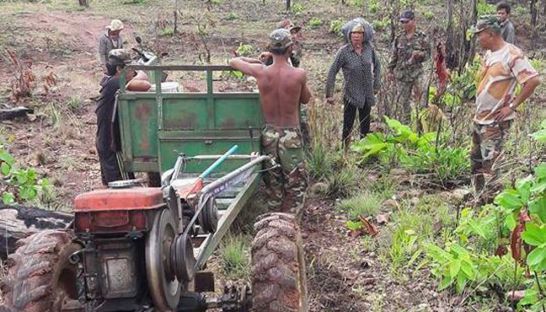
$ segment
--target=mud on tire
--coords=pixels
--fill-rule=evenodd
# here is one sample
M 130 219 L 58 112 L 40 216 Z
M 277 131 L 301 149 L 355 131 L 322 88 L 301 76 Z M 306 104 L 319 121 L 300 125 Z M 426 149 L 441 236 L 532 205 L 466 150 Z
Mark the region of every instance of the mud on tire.
M 270 213 L 260 216 L 254 226 L 257 233 L 252 243 L 252 264 L 251 275 L 253 303 L 253 311 L 272 312 L 276 311 L 283 312 L 303 312 L 308 311 L 307 294 L 307 286 L 304 257 L 301 234 L 294 215 L 282 213 Z
M 72 235 L 65 231 L 57 230 L 44 230 L 28 237 L 18 242 L 19 248 L 8 259 L 8 274 L 0 286 L 4 295 L 5 301 L 4 306 L 0 310 L 7 311 L 46 312 L 46 311 L 55 312 L 60 311 L 64 300 L 77 298 L 75 281 L 77 272 L 75 266 L 70 264 L 68 260 L 70 255 L 81 248 L 78 244 L 72 242 Z

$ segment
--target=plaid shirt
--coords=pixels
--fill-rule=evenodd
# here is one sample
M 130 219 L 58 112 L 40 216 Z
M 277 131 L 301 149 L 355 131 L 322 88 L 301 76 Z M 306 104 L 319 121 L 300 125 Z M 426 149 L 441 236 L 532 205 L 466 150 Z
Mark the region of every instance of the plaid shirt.
M 326 86 L 326 97 L 331 97 L 333 94 L 336 76 L 341 68 L 344 78 L 344 100 L 360 109 L 366 105 L 371 106 L 375 104 L 374 90 L 378 90 L 380 86 L 380 72 L 381 70 L 380 63 L 375 54 L 373 47 L 369 44 L 365 44 L 361 55 L 357 54 L 350 43 L 340 48 L 337 53 L 334 61 L 329 70 Z

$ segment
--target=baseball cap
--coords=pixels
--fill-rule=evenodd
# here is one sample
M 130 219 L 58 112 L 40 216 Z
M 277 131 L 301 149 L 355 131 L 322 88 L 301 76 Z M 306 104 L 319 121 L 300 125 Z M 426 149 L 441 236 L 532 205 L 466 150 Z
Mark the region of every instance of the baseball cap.
M 271 48 L 282 49 L 286 48 L 292 45 L 293 44 L 289 30 L 282 28 L 281 29 L 277 29 L 272 32 L 269 36 L 270 40 L 270 46 Z
M 476 34 L 489 28 L 490 28 L 496 31 L 499 31 L 501 27 L 500 25 L 501 23 L 499 19 L 496 15 L 484 15 L 479 17 L 477 22 L 475 26 L 472 27 L 471 31 L 475 34 Z
M 132 63 L 131 55 L 128 49 L 114 49 L 109 52 L 108 56 L 108 60 L 111 65 L 127 65 Z
M 401 13 L 399 21 L 406 21 L 413 20 L 415 17 L 414 12 L 411 10 L 406 10 Z

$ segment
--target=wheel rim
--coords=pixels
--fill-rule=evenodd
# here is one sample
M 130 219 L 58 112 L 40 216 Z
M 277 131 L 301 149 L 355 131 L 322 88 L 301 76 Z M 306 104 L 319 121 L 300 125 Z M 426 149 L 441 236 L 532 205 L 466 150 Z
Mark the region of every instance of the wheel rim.
M 154 304 L 157 308 L 165 310 L 175 309 L 179 302 L 182 284 L 172 272 L 170 261 L 170 252 L 172 243 L 176 236 L 176 229 L 173 219 L 169 210 L 165 209 L 156 215 L 152 229 L 146 239 L 146 267 L 149 286 Z

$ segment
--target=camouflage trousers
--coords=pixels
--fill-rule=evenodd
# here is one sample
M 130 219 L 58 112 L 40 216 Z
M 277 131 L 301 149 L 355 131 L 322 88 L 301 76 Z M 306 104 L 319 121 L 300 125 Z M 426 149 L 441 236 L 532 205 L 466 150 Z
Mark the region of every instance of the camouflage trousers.
M 266 164 L 264 169 L 269 169 L 264 176 L 264 179 L 268 188 L 268 207 L 273 210 L 294 213 L 298 215 L 302 212 L 307 184 L 307 178 L 304 163 L 304 153 L 302 143 L 302 137 L 300 129 L 296 128 L 286 128 L 278 129 L 270 126 L 266 126 L 262 133 L 261 141 L 263 153 L 272 157 L 278 166 L 273 168 L 271 163 Z
M 305 150 L 309 150 L 311 146 L 311 136 L 309 122 L 308 114 L 307 109 L 303 107 L 303 104 L 300 108 L 300 127 L 302 135 L 302 138 Z
M 415 101 L 415 105 L 419 105 L 422 101 L 424 90 L 422 75 L 411 81 L 399 80 L 397 78 L 396 85 L 396 117 L 404 124 L 408 125 L 411 121 L 411 99 L 413 98 Z
M 498 168 L 502 160 L 502 150 L 504 142 L 507 136 L 512 121 L 505 121 L 498 123 L 494 123 L 490 125 L 483 125 L 474 123 L 472 136 L 471 165 L 473 183 L 475 188 L 476 192 L 481 192 L 484 188 L 486 184 L 490 186 L 491 190 L 495 192 L 494 188 L 499 186 L 497 180 L 499 171 Z

